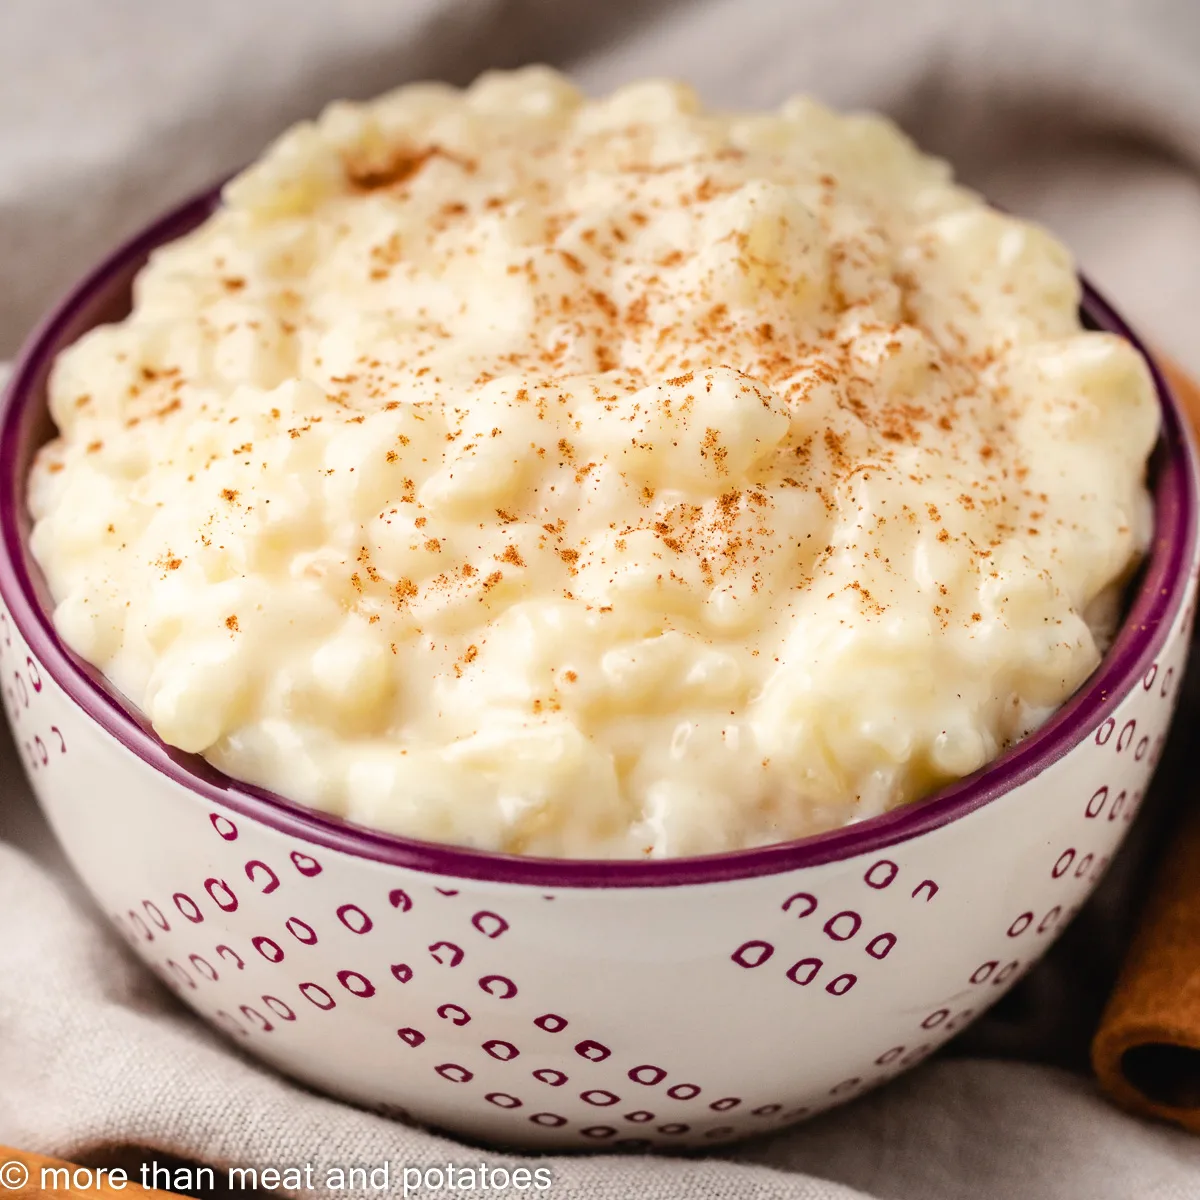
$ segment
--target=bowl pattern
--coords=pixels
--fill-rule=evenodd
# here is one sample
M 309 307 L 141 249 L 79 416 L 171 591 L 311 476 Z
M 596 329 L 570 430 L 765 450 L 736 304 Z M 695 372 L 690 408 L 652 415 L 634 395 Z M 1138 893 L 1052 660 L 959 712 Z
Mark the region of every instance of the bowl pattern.
M 572 887 L 437 874 L 357 854 L 280 822 L 268 824 L 160 773 L 84 712 L 41 664 L 7 610 L 0 611 L 0 672 L 5 706 L 35 789 L 75 868 L 134 950 L 187 1004 L 261 1058 L 305 1082 L 364 1105 L 490 1142 L 533 1147 L 710 1145 L 768 1130 L 826 1109 L 883 1082 L 926 1056 L 1005 993 L 1045 950 L 1094 888 L 1136 812 L 1163 744 L 1188 643 L 1196 585 L 1193 571 L 1181 602 L 1149 644 L 1142 676 L 1073 749 L 1022 783 L 959 818 L 849 858 L 753 876 L 671 886 Z

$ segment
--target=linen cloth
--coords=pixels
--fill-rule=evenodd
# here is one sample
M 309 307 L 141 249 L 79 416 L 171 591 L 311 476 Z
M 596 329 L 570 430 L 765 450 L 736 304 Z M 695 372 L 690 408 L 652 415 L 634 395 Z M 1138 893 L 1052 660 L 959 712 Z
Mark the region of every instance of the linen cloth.
M 10 353 L 54 296 L 120 238 L 179 198 L 254 156 L 272 134 L 336 96 L 365 97 L 415 77 L 466 82 L 483 68 L 539 60 L 565 67 L 591 92 L 646 74 L 685 78 L 713 105 L 770 106 L 801 90 L 837 106 L 881 108 L 994 200 L 1052 226 L 1144 335 L 1200 373 L 1200 2 L 1189 0 L 436 0 L 0 0 L 0 358 Z M 948 1052 L 876 1093 L 809 1124 L 702 1158 L 569 1156 L 525 1162 L 552 1168 L 555 1200 L 672 1200 L 694 1196 L 725 1200 L 959 1200 L 1173 1199 L 1200 1196 L 1200 1142 L 1169 1128 L 1145 1125 L 1107 1106 L 1086 1074 L 1086 1047 L 1172 805 L 1186 800 L 1187 735 L 1178 729 L 1152 798 L 1100 891 L 1041 967 Z M 242 1057 L 184 1010 L 105 928 L 48 836 L 6 737 L 0 747 L 0 1143 L 101 1163 L 131 1151 L 227 1166 L 314 1164 L 419 1166 L 524 1161 L 474 1149 L 309 1093 Z

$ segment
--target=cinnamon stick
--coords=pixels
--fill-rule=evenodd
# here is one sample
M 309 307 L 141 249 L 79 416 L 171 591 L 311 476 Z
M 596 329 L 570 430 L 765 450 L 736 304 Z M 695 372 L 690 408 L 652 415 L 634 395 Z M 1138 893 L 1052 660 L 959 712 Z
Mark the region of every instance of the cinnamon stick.
M 1092 1063 L 1101 1087 L 1115 1102 L 1134 1112 L 1170 1121 L 1200 1133 L 1200 778 L 1195 789 L 1180 799 L 1186 808 L 1170 842 L 1122 969 L 1092 1043 Z M 1194 428 L 1200 428 L 1200 388 L 1172 363 L 1161 363 L 1172 389 L 1190 415 Z
M 0 1145 L 0 1188 L 3 1194 L 16 1200 L 99 1200 L 155 1200 L 168 1200 L 170 1193 L 142 1187 L 117 1168 L 88 1167 Z

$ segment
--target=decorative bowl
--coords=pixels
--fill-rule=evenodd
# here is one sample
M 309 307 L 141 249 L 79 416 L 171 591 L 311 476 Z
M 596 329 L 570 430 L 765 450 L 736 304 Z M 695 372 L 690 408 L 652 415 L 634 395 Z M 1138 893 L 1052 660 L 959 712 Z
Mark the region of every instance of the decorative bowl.
M 51 433 L 44 388 L 54 354 L 93 325 L 128 312 L 131 280 L 153 249 L 198 225 L 218 203 L 215 191 L 182 206 L 123 247 L 80 284 L 31 337 L 11 376 L 0 413 L 0 669 L 5 708 L 33 787 L 79 876 L 137 953 L 190 1007 L 260 1059 L 327 1093 L 485 1142 L 527 1148 L 707 1146 L 771 1130 L 843 1102 L 913 1066 L 991 1005 L 1036 962 L 1092 891 L 1134 818 L 1164 741 L 1190 637 L 1198 565 L 1196 455 L 1177 406 L 1156 370 L 1164 429 L 1151 466 L 1157 532 L 1119 633 L 1098 670 L 1046 725 L 980 772 L 925 800 L 816 837 L 740 852 L 670 861 L 576 861 L 518 858 L 419 842 L 366 830 L 237 782 L 157 740 L 140 714 L 55 636 L 45 584 L 29 553 L 25 479 L 33 452 Z M 1133 336 L 1109 305 L 1085 285 L 1083 315 L 1090 325 Z

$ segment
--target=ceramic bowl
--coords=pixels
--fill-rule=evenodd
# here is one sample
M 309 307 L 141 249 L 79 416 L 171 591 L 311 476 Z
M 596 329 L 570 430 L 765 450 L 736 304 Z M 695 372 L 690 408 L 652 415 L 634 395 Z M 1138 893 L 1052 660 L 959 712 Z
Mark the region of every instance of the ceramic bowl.
M 530 1148 L 706 1146 L 775 1129 L 843 1102 L 913 1066 L 990 1006 L 1036 962 L 1095 887 L 1136 813 L 1164 741 L 1189 641 L 1197 565 L 1197 489 L 1193 447 L 1176 406 L 1158 375 L 1164 432 L 1152 464 L 1157 534 L 1119 635 L 1095 676 L 1039 731 L 978 774 L 924 801 L 821 836 L 744 852 L 646 863 L 523 859 L 423 843 L 361 829 L 236 782 L 158 741 L 135 709 L 65 647 L 53 631 L 44 583 L 28 552 L 24 481 L 33 451 L 50 433 L 44 390 L 53 354 L 93 325 L 128 312 L 131 279 L 154 247 L 195 227 L 217 203 L 210 193 L 174 212 L 115 254 L 80 285 L 32 337 L 12 375 L 0 419 L 0 657 L 4 704 L 32 784 L 69 858 L 105 913 L 143 959 L 188 1005 L 252 1054 L 324 1092 L 488 1143 Z M 1090 325 L 1132 335 L 1090 287 L 1083 310 Z

